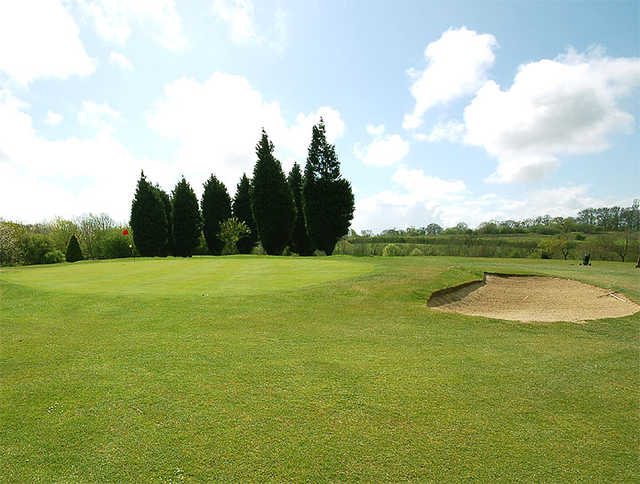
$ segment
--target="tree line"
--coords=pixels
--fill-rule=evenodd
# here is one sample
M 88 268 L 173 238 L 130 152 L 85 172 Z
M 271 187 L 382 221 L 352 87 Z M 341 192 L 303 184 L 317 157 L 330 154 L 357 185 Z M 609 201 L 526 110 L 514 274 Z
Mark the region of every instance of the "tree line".
M 26 265 L 61 262 L 65 260 L 71 239 L 75 236 L 83 258 L 98 259 L 107 259 L 131 256 L 131 251 L 128 240 L 122 236 L 122 231 L 125 227 L 119 224 L 106 214 L 93 214 L 89 213 L 72 219 L 56 218 L 50 221 L 33 224 L 22 224 L 14 222 L 0 220 L 0 264 L 5 265 L 22 264 Z
M 141 256 L 191 256 L 203 237 L 209 254 L 250 253 L 259 242 L 268 255 L 280 255 L 286 250 L 304 256 L 313 255 L 317 249 L 331 256 L 338 240 L 347 234 L 354 210 L 354 198 L 350 183 L 342 177 L 334 145 L 327 142 L 325 125 L 322 119 L 313 128 L 304 173 L 296 162 L 287 177 L 280 162 L 274 155 L 275 148 L 264 128 L 255 150 L 257 158 L 251 179 L 244 174 L 237 185 L 235 195 L 232 200 L 225 186 L 213 173 L 204 183 L 202 197 L 198 200 L 192 187 L 184 177 L 178 182 L 170 194 L 150 182 L 142 172 L 137 185 L 131 208 L 130 226 L 135 247 Z
M 493 220 L 479 224 L 476 229 L 471 229 L 464 221 L 445 229 L 439 224 L 431 223 L 423 227 L 409 227 L 405 229 L 391 228 L 375 233 L 370 230 L 363 230 L 360 235 L 352 231 L 349 237 L 386 237 L 393 238 L 446 235 L 455 235 L 473 233 L 480 235 L 537 234 L 544 235 L 555 235 L 564 233 L 579 232 L 590 234 L 605 232 L 635 232 L 640 231 L 640 200 L 636 199 L 631 207 L 611 207 L 589 208 L 582 210 L 574 217 L 552 217 L 548 215 L 540 216 L 519 220 Z M 397 242 L 404 242 L 398 238 Z

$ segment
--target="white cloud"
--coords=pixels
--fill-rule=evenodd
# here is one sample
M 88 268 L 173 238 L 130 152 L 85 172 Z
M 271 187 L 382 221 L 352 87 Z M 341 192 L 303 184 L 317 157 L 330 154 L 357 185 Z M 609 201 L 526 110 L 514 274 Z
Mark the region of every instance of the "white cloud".
M 155 42 L 172 51 L 180 51 L 186 48 L 187 40 L 183 31 L 181 19 L 177 12 L 174 0 L 76 0 L 82 12 L 91 19 L 98 35 L 106 41 L 123 46 L 131 36 L 134 29 L 148 33 Z
M 618 101 L 640 85 L 640 58 L 608 58 L 596 49 L 581 55 L 570 49 L 568 53 L 553 60 L 544 59 L 521 66 L 509 90 L 503 90 L 493 81 L 487 81 L 464 111 L 466 129 L 465 142 L 482 147 L 498 160 L 497 170 L 487 180 L 497 182 L 528 181 L 541 178 L 558 165 L 560 156 L 601 152 L 609 147 L 609 135 L 631 130 L 634 124 L 634 117 L 619 106 Z
M 133 71 L 133 65 L 129 59 L 123 54 L 119 52 L 111 51 L 110 53 L 109 60 L 110 64 L 114 65 L 128 71 Z
M 425 50 L 425 58 L 428 64 L 424 71 L 409 69 L 408 74 L 414 81 L 410 90 L 416 102 L 413 112 L 405 115 L 403 125 L 404 129 L 416 129 L 422 124 L 422 117 L 425 112 L 435 105 L 448 102 L 465 95 L 472 94 L 480 88 L 486 79 L 486 72 L 493 65 L 495 58 L 493 50 L 497 45 L 495 37 L 490 34 L 480 34 L 463 26 L 459 29 L 450 29 L 442 34 L 438 40 L 430 43 Z
M 117 220 L 127 221 L 136 180 L 142 167 L 154 181 L 176 180 L 178 170 L 163 162 L 136 158 L 108 132 L 102 131 L 87 140 L 73 137 L 52 141 L 39 136 L 34 129 L 31 116 L 25 112 L 28 106 L 5 90 L 0 92 L 0 132 L 11 132 L 11 136 L 0 138 L 0 180 L 11 180 L 0 191 L 0 217 L 35 222 L 58 215 L 68 217 L 87 212 L 107 212 Z
M 213 0 L 212 7 L 212 11 L 215 16 L 227 24 L 232 41 L 238 44 L 245 45 L 253 43 L 260 45 L 267 45 L 279 52 L 283 51 L 286 45 L 287 39 L 286 14 L 284 10 L 280 8 L 276 9 L 271 25 L 273 26 L 268 35 L 259 34 L 256 18 L 255 8 L 252 0 Z
M 345 131 L 344 123 L 338 111 L 329 107 L 322 107 L 309 114 L 299 113 L 293 123 L 287 123 L 281 113 L 279 104 L 275 101 L 267 102 L 245 77 L 215 72 L 208 80 L 201 82 L 192 79 L 182 78 L 165 85 L 165 96 L 154 107 L 147 117 L 149 126 L 163 136 L 179 141 L 178 163 L 190 178 L 204 180 L 212 172 L 226 184 L 229 190 L 233 190 L 243 172 L 251 173 L 255 162 L 255 147 L 263 126 L 276 147 L 276 154 L 283 163 L 283 168 L 288 170 L 295 159 L 304 164 L 311 135 L 311 127 L 322 115 L 326 125 L 328 141 L 332 143 Z
M 453 226 L 460 222 L 465 222 L 471 227 L 475 227 L 481 223 L 492 220 L 517 220 L 547 214 L 554 216 L 574 216 L 579 211 L 587 207 L 616 205 L 627 206 L 631 204 L 631 200 L 599 199 L 589 195 L 589 187 L 585 185 L 558 187 L 527 192 L 516 198 L 502 197 L 492 193 L 484 194 L 472 194 L 461 180 L 445 180 L 435 177 L 426 176 L 422 170 L 413 170 L 400 166 L 391 179 L 396 184 L 392 189 L 366 197 L 357 197 L 355 216 L 352 226 L 356 230 L 370 229 L 378 232 L 390 228 L 422 227 L 432 223 L 437 223 L 445 227 Z
M 417 138 L 432 142 L 446 141 L 453 142 L 461 141 L 465 130 L 465 124 L 455 121 L 445 122 L 437 123 L 429 134 L 423 138 Z
M 457 202 L 464 200 L 467 189 L 463 181 L 459 180 L 446 180 L 425 175 L 423 170 L 417 169 L 413 170 L 401 165 L 392 176 L 392 181 L 396 184 L 395 190 L 389 190 L 366 197 L 357 199 L 353 226 L 356 230 L 371 229 L 378 231 L 387 228 L 413 226 L 423 226 L 434 220 L 442 223 L 443 211 Z
M 222 20 L 227 23 L 233 41 L 240 44 L 246 44 L 253 41 L 262 41 L 256 32 L 255 21 L 255 10 L 252 1 L 248 0 L 214 0 L 212 7 L 213 13 Z
M 45 124 L 53 126 L 58 125 L 63 120 L 63 116 L 60 114 L 49 110 L 48 112 L 47 110 L 47 116 L 44 122 Z
M 112 123 L 120 118 L 120 113 L 109 106 L 107 103 L 99 104 L 92 101 L 83 101 L 82 108 L 78 113 L 77 117 L 80 124 L 90 126 L 100 131 L 113 131 Z
M 379 136 L 383 134 L 385 128 L 383 124 L 376 126 L 367 123 L 366 128 L 367 133 L 373 136 Z
M 44 78 L 52 78 L 65 79 L 73 75 L 88 76 L 95 71 L 96 63 L 86 52 L 78 34 L 78 29 L 72 17 L 60 1 L 51 1 L 21 0 L 4 2 L 0 8 L 0 70 L 20 84 L 27 85 L 37 79 Z
M 404 159 L 409 152 L 410 147 L 408 142 L 404 140 L 398 135 L 394 134 L 383 137 L 377 137 L 363 149 L 359 144 L 354 144 L 354 155 L 364 163 L 369 165 L 384 166 L 388 166 L 393 165 Z

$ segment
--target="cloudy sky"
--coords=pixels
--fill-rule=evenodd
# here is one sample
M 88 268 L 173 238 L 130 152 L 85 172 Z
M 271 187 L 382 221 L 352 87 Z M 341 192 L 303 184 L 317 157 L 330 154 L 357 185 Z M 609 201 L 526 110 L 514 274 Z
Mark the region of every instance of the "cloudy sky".
M 250 174 L 255 160 L 254 148 L 263 125 L 275 143 L 277 154 L 287 171 L 294 161 L 304 163 L 312 125 L 323 115 L 330 141 L 335 143 L 344 174 L 352 183 L 356 196 L 355 230 L 428 225 L 432 221 L 448 227 L 463 220 L 472 226 L 491 219 L 519 219 L 539 214 L 571 215 L 588 206 L 629 204 L 640 195 L 640 101 L 640 1 L 408 1 L 108 0 L 20 0 L 0 4 L 0 218 L 28 222 L 104 211 L 120 222 L 128 221 L 130 203 L 140 171 L 169 191 L 183 173 L 198 193 L 211 172 L 224 181 L 232 194 L 243 171 Z

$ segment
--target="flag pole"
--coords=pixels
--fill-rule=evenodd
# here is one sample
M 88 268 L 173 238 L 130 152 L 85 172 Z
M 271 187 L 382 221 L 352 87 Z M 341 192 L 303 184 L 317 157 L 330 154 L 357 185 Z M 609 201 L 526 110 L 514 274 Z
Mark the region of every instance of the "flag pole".
M 131 254 L 133 258 L 133 262 L 135 263 L 135 250 L 134 252 L 132 241 L 132 237 L 129 232 L 127 228 L 124 228 L 122 232 L 122 235 L 126 237 L 128 236 L 129 238 L 129 247 L 131 251 Z

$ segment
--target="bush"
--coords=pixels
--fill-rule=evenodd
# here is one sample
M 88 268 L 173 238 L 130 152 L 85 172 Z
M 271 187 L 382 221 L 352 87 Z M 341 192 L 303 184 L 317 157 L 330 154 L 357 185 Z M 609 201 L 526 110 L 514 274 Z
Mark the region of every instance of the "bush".
M 129 247 L 129 241 L 121 233 L 119 229 L 105 236 L 103 240 L 100 241 L 99 253 L 101 258 L 109 259 L 118 258 L 123 258 L 131 256 L 131 250 Z
M 253 248 L 251 252 L 251 254 L 258 255 L 265 255 L 267 254 L 262 245 L 259 241 Z
M 586 236 L 584 234 L 578 233 L 575 236 L 575 240 L 582 241 L 586 239 Z
M 236 217 L 232 217 L 220 222 L 220 228 L 217 239 L 223 242 L 222 255 L 228 255 L 237 254 L 238 252 L 237 244 L 240 239 L 251 234 L 250 229 L 244 221 L 239 221 Z
M 43 263 L 45 254 L 53 249 L 51 242 L 49 241 L 47 237 L 41 234 L 33 234 L 26 232 L 21 235 L 19 243 L 20 247 L 20 253 L 22 262 L 26 265 L 39 264 Z
M 337 242 L 337 243 L 334 249 L 334 254 L 341 255 L 363 255 L 354 253 L 354 245 L 349 242 L 345 240 L 341 240 Z
M 416 247 L 411 251 L 410 256 L 422 256 L 424 255 L 422 251 L 418 248 Z
M 72 235 L 69 241 L 66 252 L 66 260 L 69 262 L 75 262 L 83 259 L 83 255 L 77 238 L 75 235 Z
M 390 243 L 385 246 L 383 250 L 383 256 L 398 256 L 403 255 L 402 253 L 402 249 L 397 245 L 393 243 Z
M 59 249 L 55 249 L 44 254 L 43 259 L 43 264 L 49 264 L 60 263 L 65 261 L 65 255 Z

